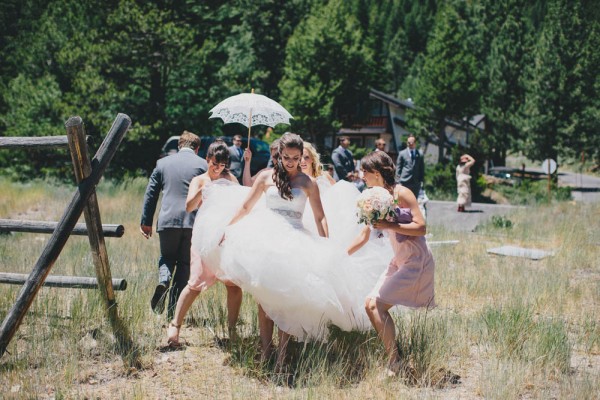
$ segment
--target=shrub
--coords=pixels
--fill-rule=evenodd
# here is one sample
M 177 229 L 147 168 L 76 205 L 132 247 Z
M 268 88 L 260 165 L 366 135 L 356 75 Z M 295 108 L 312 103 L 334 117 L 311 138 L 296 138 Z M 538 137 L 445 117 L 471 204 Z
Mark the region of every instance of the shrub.
M 493 189 L 497 191 L 509 200 L 511 204 L 526 205 L 548 204 L 548 194 L 547 181 L 541 180 L 522 179 L 512 186 L 502 185 L 494 185 Z M 571 198 L 571 187 L 558 187 L 554 181 L 551 185 L 551 199 L 557 201 L 569 201 Z

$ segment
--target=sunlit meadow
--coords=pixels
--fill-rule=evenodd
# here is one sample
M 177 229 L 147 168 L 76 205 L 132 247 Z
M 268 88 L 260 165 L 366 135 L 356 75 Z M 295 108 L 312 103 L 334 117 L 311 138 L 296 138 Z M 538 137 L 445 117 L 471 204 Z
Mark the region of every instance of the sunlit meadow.
M 374 333 L 340 332 L 333 328 L 328 343 L 310 344 L 294 343 L 290 350 L 290 366 L 286 374 L 275 374 L 271 363 L 257 364 L 258 334 L 255 305 L 250 297 L 245 298 L 239 328 L 241 339 L 233 344 L 226 340 L 225 291 L 219 284 L 202 294 L 194 305 L 181 332 L 189 346 L 176 352 L 165 351 L 165 316 L 157 316 L 150 311 L 149 300 L 157 278 L 158 237 L 146 241 L 138 232 L 142 199 L 146 181 L 141 179 L 118 183 L 102 181 L 97 190 L 103 223 L 125 225 L 125 236 L 106 240 L 113 277 L 127 279 L 128 289 L 116 293 L 120 316 L 128 323 L 144 367 L 134 370 L 122 362 L 99 296 L 96 290 L 41 288 L 0 363 L 0 397 L 7 398 L 247 398 L 480 398 L 492 399 L 525 398 L 597 398 L 600 385 L 600 205 L 566 203 L 524 208 L 507 216 L 513 226 L 489 222 L 470 233 L 454 232 L 440 226 L 429 225 L 430 241 L 460 240 L 457 245 L 434 245 L 437 308 L 428 312 L 401 309 L 396 315 L 399 347 L 404 361 L 402 373 L 396 378 L 381 378 L 384 364 L 383 348 Z M 58 221 L 75 188 L 42 180 L 22 185 L 0 179 L 0 218 Z M 30 273 L 50 235 L 15 233 L 0 235 L 0 272 Z M 95 276 L 87 237 L 71 236 L 50 274 L 61 275 Z M 555 255 L 537 261 L 487 254 L 487 248 L 509 245 L 553 251 Z M 21 287 L 0 284 L 0 318 L 4 319 Z

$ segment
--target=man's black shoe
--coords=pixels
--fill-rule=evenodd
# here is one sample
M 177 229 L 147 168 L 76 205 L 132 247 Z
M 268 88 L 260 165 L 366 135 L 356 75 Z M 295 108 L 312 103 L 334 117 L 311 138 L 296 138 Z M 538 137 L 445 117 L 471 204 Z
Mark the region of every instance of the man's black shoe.
M 167 293 L 167 284 L 161 283 L 156 286 L 154 293 L 151 299 L 151 307 L 154 312 L 161 315 L 164 310 L 165 306 L 165 301 Z

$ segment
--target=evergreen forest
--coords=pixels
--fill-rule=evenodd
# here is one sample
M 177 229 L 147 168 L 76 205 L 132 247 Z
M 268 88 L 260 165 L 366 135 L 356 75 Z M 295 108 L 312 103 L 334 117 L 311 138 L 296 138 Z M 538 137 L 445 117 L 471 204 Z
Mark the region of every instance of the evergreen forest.
M 282 103 L 295 117 L 291 127 L 277 127 L 276 131 L 291 130 L 322 144 L 324 136 L 337 132 L 345 115 L 361 116 L 370 87 L 403 99 L 411 98 L 416 107 L 410 116 L 409 129 L 422 139 L 443 145 L 448 141 L 441 129 L 446 119 L 458 121 L 478 113 L 487 115 L 486 131 L 474 132 L 473 141 L 478 156 L 501 161 L 508 152 L 520 151 L 531 160 L 584 158 L 600 166 L 600 8 L 593 0 L 286 0 L 168 0 L 154 1 L 114 0 L 3 0 L 0 4 L 0 136 L 32 136 L 65 135 L 64 122 L 72 115 L 82 116 L 93 147 L 99 145 L 118 112 L 130 115 L 133 123 L 106 175 L 117 177 L 149 174 L 166 139 L 187 129 L 200 135 L 231 134 L 240 128 L 208 119 L 210 109 L 226 97 L 253 89 Z M 0 166 L 5 176 L 66 176 L 70 174 L 70 159 L 55 151 L 0 151 Z

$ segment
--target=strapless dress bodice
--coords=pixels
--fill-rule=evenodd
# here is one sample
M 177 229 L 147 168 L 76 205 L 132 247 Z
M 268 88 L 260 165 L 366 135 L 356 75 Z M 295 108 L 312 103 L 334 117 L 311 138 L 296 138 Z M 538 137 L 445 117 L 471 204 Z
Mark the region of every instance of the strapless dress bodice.
M 394 209 L 395 213 L 394 218 L 395 222 L 399 223 L 404 224 L 412 222 L 412 214 L 410 208 L 405 208 L 397 207 Z M 394 235 L 397 242 L 402 242 L 413 237 L 406 235 L 401 234 L 397 233 Z
M 301 225 L 302 218 L 306 203 L 307 197 L 303 190 L 299 188 L 292 188 L 291 190 L 293 198 L 291 200 L 283 199 L 280 195 L 277 187 L 272 186 L 267 189 L 265 196 L 266 196 L 266 204 L 267 208 L 274 212 L 283 216 L 295 225 L 298 221 Z

